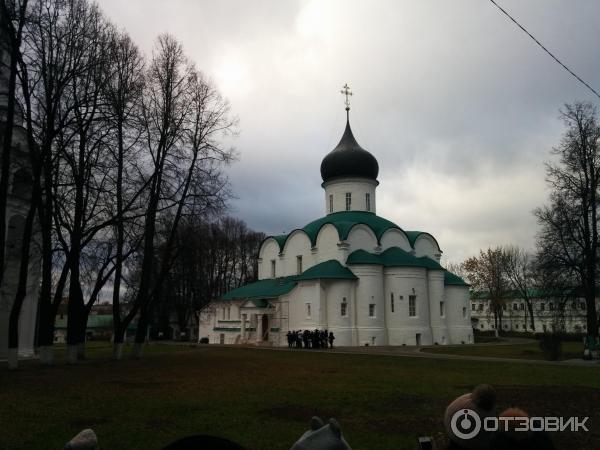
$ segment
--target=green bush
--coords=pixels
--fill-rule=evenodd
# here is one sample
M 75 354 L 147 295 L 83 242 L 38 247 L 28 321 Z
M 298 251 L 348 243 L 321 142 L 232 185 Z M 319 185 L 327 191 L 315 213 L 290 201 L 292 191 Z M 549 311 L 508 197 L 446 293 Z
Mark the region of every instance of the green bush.
M 541 336 L 539 343 L 540 347 L 546 360 L 554 361 L 559 359 L 562 354 L 562 344 L 563 338 L 562 334 L 556 333 L 546 333 Z

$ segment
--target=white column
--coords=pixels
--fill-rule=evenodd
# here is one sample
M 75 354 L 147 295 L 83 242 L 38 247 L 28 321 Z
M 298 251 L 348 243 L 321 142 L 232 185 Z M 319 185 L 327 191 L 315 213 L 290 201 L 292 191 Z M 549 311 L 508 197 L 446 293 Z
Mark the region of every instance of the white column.
M 263 332 L 263 326 L 262 315 L 257 315 L 259 314 L 256 315 L 257 319 L 257 324 L 256 329 L 257 331 L 256 342 L 262 342 Z
M 241 314 L 241 337 L 242 341 L 246 339 L 246 314 Z

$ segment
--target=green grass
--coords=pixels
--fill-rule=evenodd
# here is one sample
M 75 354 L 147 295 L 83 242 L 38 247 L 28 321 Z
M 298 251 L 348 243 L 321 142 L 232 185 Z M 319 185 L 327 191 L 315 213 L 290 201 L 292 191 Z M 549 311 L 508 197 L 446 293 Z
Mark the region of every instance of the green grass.
M 417 436 L 440 434 L 443 430 L 441 418 L 446 406 L 451 400 L 482 382 L 492 383 L 497 389 L 500 409 L 516 404 L 534 415 L 590 416 L 593 432 L 587 435 L 561 434 L 555 440 L 565 448 L 600 449 L 600 409 L 600 368 L 536 365 L 521 363 L 481 362 L 364 355 L 315 353 L 308 351 L 274 351 L 236 348 L 151 345 L 142 360 L 109 361 L 110 347 L 91 348 L 88 360 L 77 366 L 58 365 L 53 368 L 42 368 L 33 360 L 14 372 L 0 369 L 0 449 L 59 449 L 80 430 L 90 427 L 97 432 L 102 450 L 159 449 L 177 438 L 193 434 L 212 434 L 230 438 L 253 450 L 287 450 L 307 428 L 311 416 L 337 417 L 352 448 L 364 450 L 414 449 Z
M 464 346 L 456 347 L 450 346 L 430 347 L 421 349 L 423 352 L 469 356 L 478 356 L 502 358 L 509 358 L 539 360 L 545 359 L 538 342 L 523 344 L 511 344 L 480 346 Z M 582 358 L 583 352 L 583 344 L 579 342 L 571 342 L 567 341 L 562 343 L 562 353 L 561 360 Z

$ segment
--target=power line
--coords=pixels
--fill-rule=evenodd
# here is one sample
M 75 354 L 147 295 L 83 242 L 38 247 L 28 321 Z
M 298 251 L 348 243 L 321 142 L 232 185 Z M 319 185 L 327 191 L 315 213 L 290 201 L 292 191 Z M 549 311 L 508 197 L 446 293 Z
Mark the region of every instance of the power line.
M 581 83 L 591 91 L 594 95 L 600 99 L 600 94 L 586 82 L 562 62 L 551 52 L 537 39 L 515 19 L 510 15 L 507 11 L 497 4 L 495 0 L 489 0 L 495 6 L 513 22 L 524 32 L 540 47 L 552 58 L 574 77 Z

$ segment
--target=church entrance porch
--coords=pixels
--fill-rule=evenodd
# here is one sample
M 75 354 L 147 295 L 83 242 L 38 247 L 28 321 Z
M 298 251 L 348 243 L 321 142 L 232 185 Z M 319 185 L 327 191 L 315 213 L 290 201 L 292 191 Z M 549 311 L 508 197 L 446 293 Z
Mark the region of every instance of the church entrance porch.
M 240 343 L 245 344 L 252 344 L 261 345 L 270 344 L 270 329 L 273 315 L 275 314 L 275 308 L 265 300 L 249 300 L 240 307 L 241 323 L 240 332 Z

